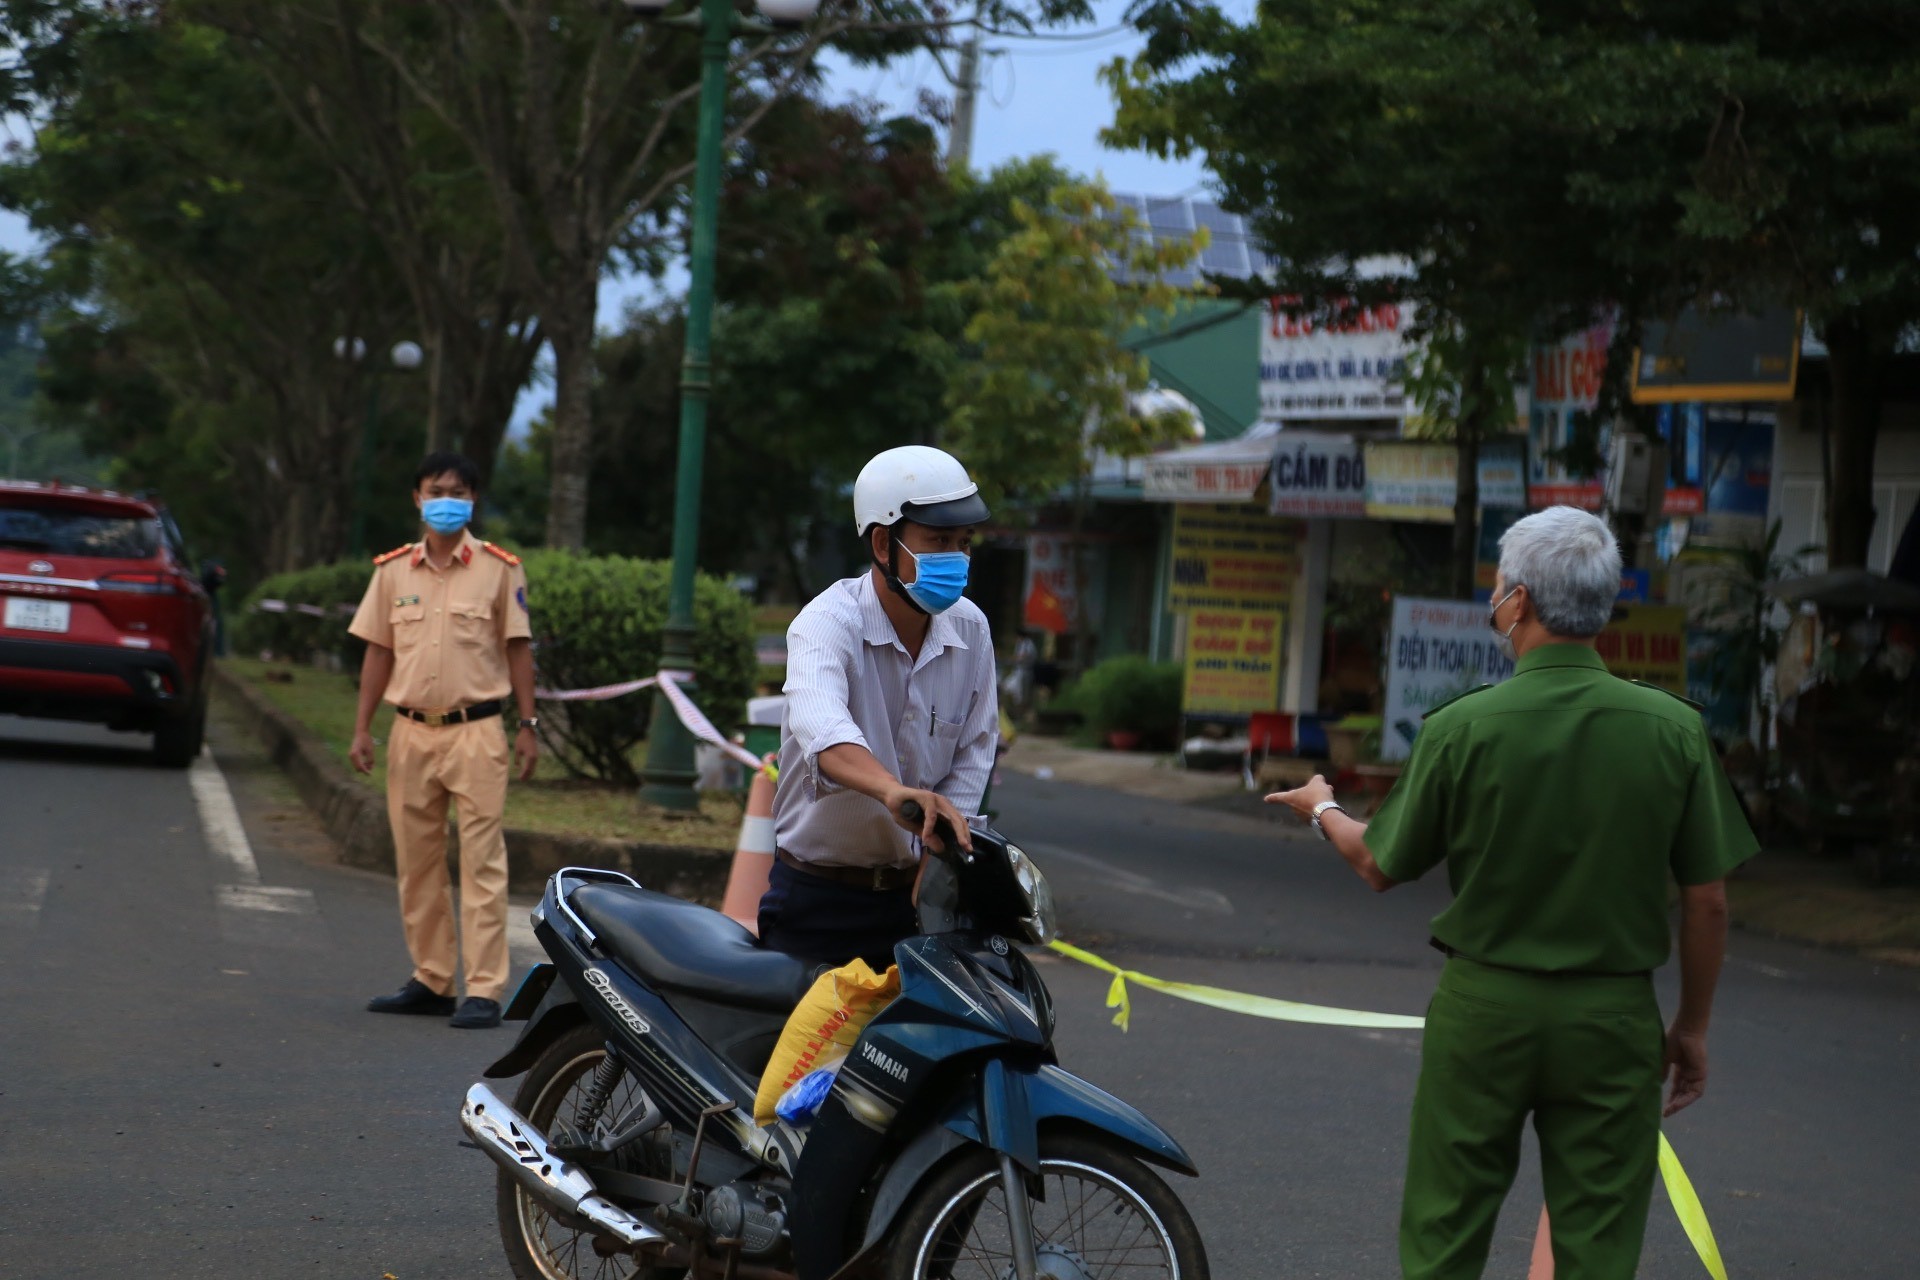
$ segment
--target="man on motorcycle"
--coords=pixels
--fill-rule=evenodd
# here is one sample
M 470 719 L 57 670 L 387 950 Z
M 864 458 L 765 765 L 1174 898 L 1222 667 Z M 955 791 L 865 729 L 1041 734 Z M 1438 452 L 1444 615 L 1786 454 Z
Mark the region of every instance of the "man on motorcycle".
M 804 608 L 789 628 L 787 698 L 775 809 L 776 858 L 758 914 L 762 945 L 835 966 L 859 957 L 884 969 L 897 942 L 918 932 L 912 897 L 921 842 L 938 846 L 933 824 L 943 816 L 969 850 L 967 816 L 976 813 L 993 767 L 998 725 L 994 650 L 985 616 L 961 595 L 967 583 L 972 537 L 989 512 L 964 467 L 947 453 L 925 446 L 907 446 L 881 452 L 862 469 L 854 488 L 856 527 L 872 561 L 867 573 L 834 584 Z M 901 811 L 916 801 L 923 818 L 910 822 Z

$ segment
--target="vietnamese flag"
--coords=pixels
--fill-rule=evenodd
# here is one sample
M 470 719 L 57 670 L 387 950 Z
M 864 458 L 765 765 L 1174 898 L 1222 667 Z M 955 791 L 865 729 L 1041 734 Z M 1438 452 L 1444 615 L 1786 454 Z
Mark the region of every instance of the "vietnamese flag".
M 1025 603 L 1024 620 L 1028 626 L 1038 628 L 1056 635 L 1065 635 L 1072 627 L 1061 598 L 1042 581 L 1036 577 Z

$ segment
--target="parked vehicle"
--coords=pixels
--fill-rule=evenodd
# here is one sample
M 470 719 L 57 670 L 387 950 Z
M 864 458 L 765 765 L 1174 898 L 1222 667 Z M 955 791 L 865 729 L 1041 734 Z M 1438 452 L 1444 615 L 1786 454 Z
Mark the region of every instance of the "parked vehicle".
M 1013 942 L 1041 943 L 1052 937 L 1052 898 L 1036 866 L 996 832 L 974 833 L 972 855 L 961 855 L 947 832 L 948 854 L 927 869 L 919 904 L 922 933 L 896 948 L 902 991 L 865 1027 L 810 1127 L 756 1126 L 752 1117 L 758 1075 L 815 969 L 758 945 L 749 932 L 717 912 L 643 889 L 621 873 L 571 868 L 553 874 L 532 920 L 551 962 L 533 969 L 507 1013 L 527 1023 L 516 1046 L 485 1073 L 489 1079 L 525 1075 L 510 1107 L 484 1082 L 470 1087 L 460 1116 L 464 1130 L 498 1165 L 499 1227 L 514 1275 L 524 1280 L 583 1280 L 597 1275 L 802 1280 L 854 1275 L 899 1280 L 1082 1280 L 1111 1275 L 1171 1280 L 1207 1280 L 1204 1246 L 1186 1208 L 1149 1165 L 1196 1173 L 1181 1145 L 1135 1108 L 1061 1069 L 1052 1050 L 1053 1002 L 1038 971 Z
M 0 480 L 0 713 L 94 722 L 112 729 L 153 733 L 155 760 L 169 767 L 186 767 L 202 750 L 207 705 L 206 662 L 213 649 L 214 624 L 208 591 L 190 566 L 179 532 L 162 507 L 144 498 L 67 485 Z

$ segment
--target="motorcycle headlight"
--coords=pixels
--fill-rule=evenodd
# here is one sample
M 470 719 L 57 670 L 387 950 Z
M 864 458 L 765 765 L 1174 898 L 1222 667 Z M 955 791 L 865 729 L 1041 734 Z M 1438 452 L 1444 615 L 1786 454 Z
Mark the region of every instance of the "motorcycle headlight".
M 1019 922 L 1027 942 L 1040 945 L 1050 943 L 1056 935 L 1055 907 L 1050 887 L 1044 875 L 1028 856 L 1019 848 L 1008 845 L 1008 855 L 1015 879 L 1025 899 L 1026 913 Z

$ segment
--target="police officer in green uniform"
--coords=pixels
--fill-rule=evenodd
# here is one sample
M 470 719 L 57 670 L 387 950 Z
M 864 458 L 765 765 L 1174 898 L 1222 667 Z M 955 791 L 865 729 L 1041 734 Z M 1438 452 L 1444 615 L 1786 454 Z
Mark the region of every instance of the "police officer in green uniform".
M 1513 676 L 1429 712 L 1402 777 L 1369 825 L 1347 816 L 1323 778 L 1266 798 L 1306 817 L 1370 886 L 1381 892 L 1445 863 L 1454 900 L 1432 923 L 1433 944 L 1448 956 L 1427 1015 L 1401 1216 L 1400 1253 L 1406 1280 L 1458 1280 L 1481 1275 L 1500 1207 L 1516 1173 L 1523 1126 L 1530 1114 L 1539 1139 L 1558 1280 L 1628 1280 L 1636 1271 L 1657 1161 L 1662 1079 L 1671 1074 L 1668 1116 L 1701 1097 L 1707 1078 L 1706 1035 L 1728 924 L 1723 878 L 1757 849 L 1695 705 L 1656 688 L 1612 677 L 1593 647 L 1618 595 L 1620 551 L 1603 521 L 1581 510 L 1558 506 L 1518 521 L 1504 536 L 1489 623 L 1501 648 L 1518 659 Z M 1669 957 L 1669 876 L 1679 883 L 1681 994 L 1676 1017 L 1663 1028 L 1650 976 Z

